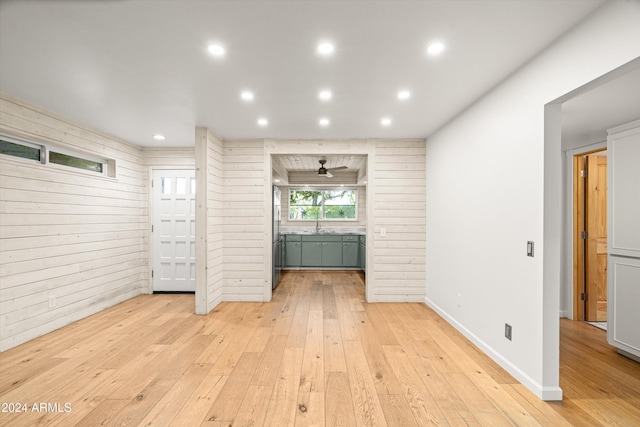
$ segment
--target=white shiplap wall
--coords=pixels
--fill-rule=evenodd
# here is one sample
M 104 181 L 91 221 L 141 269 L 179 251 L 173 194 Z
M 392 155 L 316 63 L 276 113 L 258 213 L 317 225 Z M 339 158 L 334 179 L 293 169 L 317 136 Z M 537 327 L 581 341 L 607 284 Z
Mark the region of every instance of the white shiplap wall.
M 212 310 L 222 301 L 223 295 L 223 243 L 222 222 L 223 200 L 222 184 L 223 180 L 222 155 L 223 149 L 222 140 L 210 131 L 207 131 L 207 230 L 207 289 L 208 293 L 207 298 L 208 311 Z
M 263 140 L 241 141 L 223 141 L 222 231 L 223 235 L 223 255 L 224 301 L 265 301 L 266 272 L 272 270 L 267 260 L 266 250 L 271 250 L 270 242 L 266 242 L 267 227 L 272 227 L 269 221 L 270 213 L 265 211 L 265 185 L 270 185 L 265 176 Z
M 145 147 L 141 149 L 143 164 L 153 168 L 193 169 L 195 165 L 195 152 L 193 147 L 160 148 L 158 147 Z
M 373 285 L 368 293 L 370 302 L 386 301 L 404 301 L 419 302 L 423 301 L 426 293 L 425 252 L 426 197 L 425 186 L 425 154 L 426 144 L 425 140 L 374 140 L 375 148 L 375 160 L 373 176 L 372 198 L 367 203 L 373 203 L 375 239 L 373 243 L 373 263 L 367 264 L 367 273 L 373 275 Z M 380 232 L 382 228 L 386 228 L 386 237 L 382 237 Z
M 147 286 L 148 266 L 148 206 L 147 168 L 142 165 L 140 149 L 94 130 L 83 127 L 51 113 L 2 94 L 0 98 L 0 132 L 61 148 L 65 148 L 116 160 L 116 178 L 108 178 L 52 165 L 44 165 L 0 155 L 0 350 L 5 350 L 137 295 Z M 50 297 L 55 297 L 55 307 L 49 307 Z

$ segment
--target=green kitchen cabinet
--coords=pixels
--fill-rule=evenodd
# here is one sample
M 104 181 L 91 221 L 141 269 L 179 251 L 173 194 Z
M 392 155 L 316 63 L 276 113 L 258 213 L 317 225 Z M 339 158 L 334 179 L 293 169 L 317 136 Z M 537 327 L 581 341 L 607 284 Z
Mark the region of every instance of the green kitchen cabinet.
M 364 246 L 360 235 L 320 234 L 287 234 L 285 237 L 285 267 L 322 268 L 322 267 L 333 268 L 362 268 L 361 262 L 363 257 L 361 254 Z
M 359 267 L 359 256 L 358 252 L 359 248 L 359 242 L 342 241 L 342 267 Z
M 302 235 L 302 258 L 301 262 L 303 267 L 342 267 L 342 236 L 338 235 Z
M 318 266 L 318 267 L 323 265 L 322 260 L 322 248 L 323 242 L 318 242 L 308 241 L 306 242 L 302 242 L 301 261 L 301 265 L 304 266 L 311 267 Z
M 284 253 L 285 251 L 284 261 L 285 267 L 301 267 L 301 250 L 302 246 L 300 236 L 294 235 L 286 235 L 285 238 Z
M 342 265 L 343 254 L 342 249 L 342 242 L 323 242 L 322 247 L 322 266 L 329 267 L 341 267 Z

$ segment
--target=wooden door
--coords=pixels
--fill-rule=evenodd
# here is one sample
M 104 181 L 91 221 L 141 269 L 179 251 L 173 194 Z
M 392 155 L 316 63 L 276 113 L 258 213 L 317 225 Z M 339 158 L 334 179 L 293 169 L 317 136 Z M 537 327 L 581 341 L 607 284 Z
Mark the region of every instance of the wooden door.
M 606 210 L 607 204 L 607 156 L 594 154 L 588 155 L 586 160 L 587 170 L 585 185 L 585 228 L 586 234 L 585 257 L 585 288 L 586 292 L 585 321 L 607 321 L 607 214 Z

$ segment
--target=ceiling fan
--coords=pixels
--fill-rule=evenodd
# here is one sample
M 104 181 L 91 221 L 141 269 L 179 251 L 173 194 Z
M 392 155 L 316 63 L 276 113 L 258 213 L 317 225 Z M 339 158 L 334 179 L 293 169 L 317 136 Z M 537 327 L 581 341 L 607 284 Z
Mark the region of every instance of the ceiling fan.
M 318 169 L 317 174 L 321 176 L 325 176 L 327 178 L 332 178 L 333 176 L 330 171 L 333 171 L 345 169 L 349 168 L 346 166 L 342 166 L 331 168 L 325 168 L 324 166 L 326 162 L 325 158 L 318 161 L 321 165 L 322 166 Z

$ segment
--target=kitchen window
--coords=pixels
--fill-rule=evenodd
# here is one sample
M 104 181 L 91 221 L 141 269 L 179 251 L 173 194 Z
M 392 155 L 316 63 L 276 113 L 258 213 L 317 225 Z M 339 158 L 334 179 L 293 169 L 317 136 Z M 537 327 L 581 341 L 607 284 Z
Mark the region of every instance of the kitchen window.
M 289 191 L 289 220 L 346 220 L 357 220 L 357 208 L 358 190 L 351 189 L 345 190 L 344 189 L 338 190 L 330 189 L 314 190 L 294 189 Z

